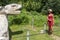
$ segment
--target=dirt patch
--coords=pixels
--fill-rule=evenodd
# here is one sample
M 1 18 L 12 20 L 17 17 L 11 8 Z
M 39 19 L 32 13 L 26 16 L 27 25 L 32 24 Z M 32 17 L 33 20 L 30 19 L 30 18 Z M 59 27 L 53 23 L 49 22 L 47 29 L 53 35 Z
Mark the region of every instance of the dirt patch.
M 60 37 L 52 34 L 53 35 L 49 35 L 55 40 L 60 40 Z

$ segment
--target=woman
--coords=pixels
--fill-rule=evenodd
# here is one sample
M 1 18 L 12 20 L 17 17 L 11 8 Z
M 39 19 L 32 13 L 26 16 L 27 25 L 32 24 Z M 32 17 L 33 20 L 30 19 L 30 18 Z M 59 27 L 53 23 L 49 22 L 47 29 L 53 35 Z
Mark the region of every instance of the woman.
M 47 21 L 48 19 L 47 23 L 48 21 L 48 27 L 49 25 L 48 30 L 48 34 L 52 34 L 52 28 L 54 24 L 54 16 L 52 10 L 52 9 L 47 10 L 49 11 L 48 14 Z

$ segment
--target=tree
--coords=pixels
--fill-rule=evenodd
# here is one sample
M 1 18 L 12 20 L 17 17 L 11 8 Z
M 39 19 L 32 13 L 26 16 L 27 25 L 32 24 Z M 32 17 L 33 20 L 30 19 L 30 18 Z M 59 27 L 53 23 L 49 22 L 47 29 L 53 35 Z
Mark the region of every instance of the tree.
M 55 14 L 59 14 L 60 12 L 60 0 L 46 0 L 45 3 L 46 3 L 44 7 L 43 8 L 44 11 L 46 9 L 47 11 L 50 7 L 54 12 Z
M 3 6 L 10 3 L 9 1 L 11 0 L 0 0 L 0 5 L 4 5 Z

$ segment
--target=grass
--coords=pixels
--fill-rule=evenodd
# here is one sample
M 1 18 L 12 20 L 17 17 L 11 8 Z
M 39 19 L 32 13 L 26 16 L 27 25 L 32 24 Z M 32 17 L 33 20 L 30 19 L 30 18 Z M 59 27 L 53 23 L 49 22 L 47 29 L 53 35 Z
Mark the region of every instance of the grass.
M 26 40 L 26 35 L 27 29 L 29 29 L 30 35 L 30 40 L 54 40 L 47 34 L 40 34 L 40 30 L 44 28 L 42 27 L 35 27 L 36 31 L 33 30 L 31 26 L 32 25 L 13 25 L 11 26 L 10 27 L 10 33 L 12 34 L 11 37 L 12 40 Z
M 60 27 L 58 26 L 54 26 L 53 30 L 53 34 L 58 35 L 56 36 L 60 36 Z

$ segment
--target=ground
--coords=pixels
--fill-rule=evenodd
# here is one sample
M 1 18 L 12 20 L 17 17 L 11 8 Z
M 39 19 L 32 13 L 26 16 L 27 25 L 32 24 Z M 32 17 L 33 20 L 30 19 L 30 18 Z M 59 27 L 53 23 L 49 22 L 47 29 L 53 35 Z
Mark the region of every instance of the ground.
M 53 34 L 50 36 L 55 40 L 60 40 L 60 37 Z
M 10 27 L 10 33 L 12 33 L 10 34 L 12 40 L 26 40 L 26 36 L 27 35 L 26 33 L 28 28 L 30 32 L 30 40 L 53 40 L 53 38 L 50 37 L 50 35 L 48 35 L 46 32 L 45 34 L 40 34 L 40 30 L 42 30 L 43 29 L 43 27 L 35 27 L 35 29 L 32 29 L 32 27 L 30 25 L 13 25 Z M 12 34 L 12 35 L 11 34 Z

